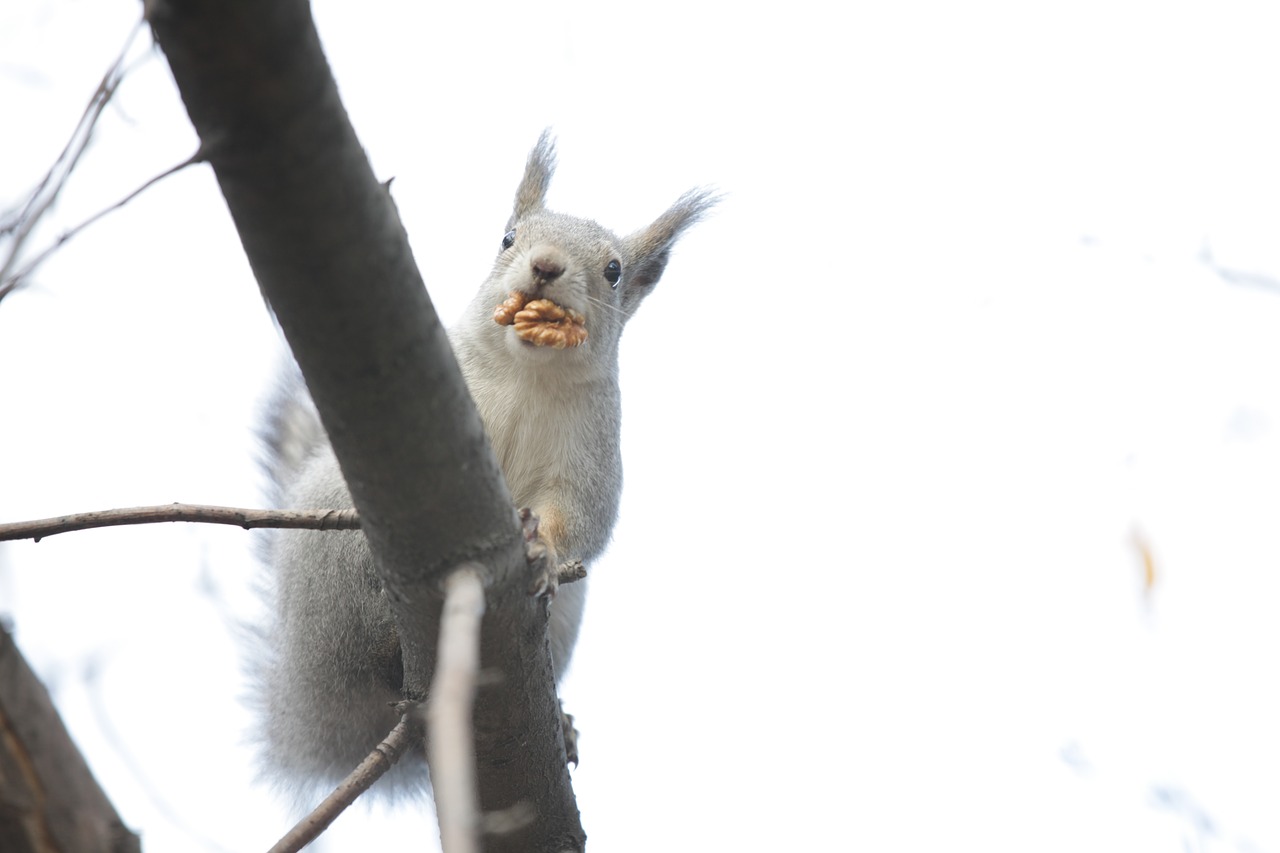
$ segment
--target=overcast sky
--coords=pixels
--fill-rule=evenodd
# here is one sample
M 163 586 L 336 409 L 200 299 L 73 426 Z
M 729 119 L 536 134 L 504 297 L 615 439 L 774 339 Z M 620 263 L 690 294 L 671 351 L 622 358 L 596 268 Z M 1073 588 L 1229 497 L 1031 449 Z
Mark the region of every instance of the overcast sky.
M 583 735 L 574 784 L 593 850 L 730 849 L 1280 851 L 1280 697 L 1274 688 L 1280 588 L 1280 134 L 1275 13 L 1261 4 L 788 4 L 784 7 L 683 3 L 424 4 L 322 0 L 314 13 L 348 110 L 380 178 L 389 178 L 435 304 L 451 320 L 489 271 L 528 149 L 546 125 L 559 135 L 560 164 L 549 203 L 624 232 L 647 223 L 689 187 L 712 184 L 728 194 L 717 214 L 685 235 L 661 285 L 628 329 L 622 353 L 626 490 L 613 547 L 593 570 L 586 624 L 563 696 Z M 209 169 L 174 175 L 64 247 L 24 290 L 0 303 L 0 520 L 174 501 L 261 506 L 251 429 L 280 348 Z M 232 623 L 254 617 L 252 537 L 240 530 L 168 526 L 79 533 L 0 547 L 0 606 L 112 799 L 149 850 L 262 849 L 283 831 L 284 813 L 254 781 Z M 133 0 L 59 1 L 0 6 L 0 208 L 17 203 L 53 161 L 140 11 Z M 161 57 L 138 38 L 125 81 L 35 248 L 191 154 L 196 142 Z M 436 841 L 431 817 L 358 810 L 335 825 L 333 849 Z

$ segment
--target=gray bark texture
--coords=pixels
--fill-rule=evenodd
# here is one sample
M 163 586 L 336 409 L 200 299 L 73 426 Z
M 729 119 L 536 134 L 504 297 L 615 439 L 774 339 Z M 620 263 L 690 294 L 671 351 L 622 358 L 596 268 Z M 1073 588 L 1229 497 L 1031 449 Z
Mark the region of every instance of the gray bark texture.
M 547 636 L 547 602 L 530 596 L 523 538 L 506 484 L 421 278 L 390 195 L 375 177 L 341 103 L 306 0 L 157 0 L 147 4 L 147 14 L 231 213 L 250 264 L 299 364 L 335 451 L 394 609 L 404 654 L 406 692 L 422 699 L 433 672 L 444 578 L 457 566 L 469 561 L 486 566 L 486 609 L 481 638 L 482 667 L 498 675 L 479 689 L 474 714 L 480 802 L 484 812 L 531 806 L 536 819 L 519 830 L 485 838 L 485 850 L 581 851 L 586 841 L 569 780 Z
M 7 853 L 139 853 L 139 837 L 127 829 L 99 786 L 55 710 L 47 691 L 31 670 L 7 631 L 0 628 L 0 851 Z

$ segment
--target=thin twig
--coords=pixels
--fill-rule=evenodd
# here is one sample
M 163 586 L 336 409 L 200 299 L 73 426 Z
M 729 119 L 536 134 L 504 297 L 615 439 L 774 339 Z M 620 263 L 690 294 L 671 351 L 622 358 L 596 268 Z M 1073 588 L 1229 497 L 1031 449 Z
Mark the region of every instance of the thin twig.
M 148 180 L 121 199 L 96 213 L 72 228 L 64 232 L 49 246 L 44 249 L 19 270 L 6 277 L 0 278 L 0 299 L 20 285 L 22 281 L 50 256 L 67 242 L 106 215 L 123 207 L 156 183 L 193 164 L 204 162 L 205 154 L 202 148 L 190 157 Z
M 393 766 L 410 746 L 421 739 L 421 725 L 416 711 L 403 713 L 400 721 L 387 736 L 335 790 L 314 810 L 299 822 L 270 849 L 269 853 L 295 853 L 313 841 L 349 806 Z
M 71 136 L 51 167 L 31 193 L 11 222 L 4 223 L 0 228 L 0 232 L 16 230 L 21 223 L 38 221 L 43 212 L 55 199 L 67 176 L 86 147 L 97 120 L 122 80 L 122 66 L 127 53 L 143 23 L 141 18 L 130 31 L 120 53 L 104 75 L 77 123 Z M 70 158 L 69 165 L 55 183 L 60 166 Z M 53 190 L 47 197 L 44 192 L 52 183 Z
M 474 742 L 471 721 L 480 657 L 479 651 L 481 618 L 485 608 L 484 592 L 478 566 L 468 565 L 454 571 L 445 581 L 446 597 L 441 618 L 438 658 L 427 701 L 428 759 L 444 853 L 479 853 L 480 812 L 476 778 Z
M 44 537 L 67 532 L 102 527 L 169 522 L 194 522 L 232 525 L 244 528 L 289 528 L 327 530 L 352 530 L 361 527 L 356 509 L 332 510 L 267 510 L 176 503 L 167 505 L 115 509 L 75 514 L 51 518 L 0 524 L 0 542 L 30 538 L 38 541 Z
M 1223 280 L 1231 284 L 1257 287 L 1274 292 L 1280 292 L 1280 281 L 1273 277 L 1262 273 L 1232 269 L 1219 263 L 1213 253 L 1210 244 L 1206 241 L 1201 249 L 1199 260 L 1208 267 Z
M 12 223 L 5 223 L 0 232 L 12 230 L 13 236 L 9 252 L 0 267 L 0 300 L 21 280 L 22 274 L 10 275 L 24 244 L 42 217 L 54 203 L 91 140 L 96 123 L 124 77 L 122 69 L 126 56 L 143 24 L 141 18 L 130 32 L 120 53 L 103 77 L 85 109 L 71 137 L 53 165 L 32 193 Z

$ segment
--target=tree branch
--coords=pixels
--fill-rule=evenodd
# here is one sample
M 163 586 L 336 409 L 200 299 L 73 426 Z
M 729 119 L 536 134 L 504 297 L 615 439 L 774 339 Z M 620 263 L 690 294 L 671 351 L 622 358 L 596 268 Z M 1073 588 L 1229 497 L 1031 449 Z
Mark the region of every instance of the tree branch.
M 81 513 L 51 518 L 0 524 L 0 542 L 31 538 L 38 542 L 42 538 L 62 533 L 102 527 L 172 522 L 212 523 L 237 526 L 245 529 L 262 528 L 288 528 L 326 530 L 348 530 L 361 528 L 357 510 L 265 510 L 175 503 L 167 505 L 114 509 Z
M 1273 277 L 1262 273 L 1233 269 L 1219 263 L 1213 253 L 1211 246 L 1206 239 L 1200 250 L 1199 260 L 1223 280 L 1231 284 L 1258 287 L 1273 292 L 1280 292 L 1280 281 Z
M 164 179 L 198 162 L 203 162 L 204 152 L 200 150 L 185 160 L 154 176 L 116 202 L 101 210 L 60 235 L 54 242 L 39 253 L 20 269 L 10 274 L 0 274 L 0 299 L 23 284 L 24 279 L 67 242 L 108 214 L 123 207 L 152 186 Z M 16 258 L 19 246 L 15 245 L 6 270 Z M 25 233 L 20 233 L 20 237 L 25 238 Z M 61 182 L 55 190 L 61 188 Z M 63 183 L 68 175 L 63 177 Z
M 12 242 L 5 258 L 0 265 L 0 300 L 19 286 L 23 277 L 34 268 L 35 263 L 29 265 L 21 272 L 11 275 L 26 241 L 44 215 L 54 203 L 90 142 L 98 119 L 123 79 L 124 60 L 142 24 L 140 20 L 131 30 L 119 55 L 105 74 L 62 152 L 11 222 L 0 224 L 0 233 L 13 232 Z
M 423 698 L 432 677 L 445 574 L 471 561 L 484 566 L 488 605 L 481 630 L 482 665 L 503 675 L 480 691 L 474 712 L 481 809 L 494 813 L 528 801 L 536 816 L 529 825 L 488 841 L 487 850 L 580 851 L 586 843 L 569 779 L 547 636 L 547 602 L 530 596 L 523 538 L 509 492 L 412 256 L 402 224 L 386 188 L 377 181 L 342 107 L 305 0 L 158 0 L 148 15 L 214 171 L 252 267 L 295 355 L 340 464 L 396 618 L 409 698 Z
M 457 570 L 445 580 L 446 596 L 441 619 L 438 661 L 427 705 L 429 762 L 444 853 L 478 853 L 479 806 L 475 780 L 475 754 L 471 720 L 480 656 L 479 643 L 481 620 L 485 608 L 484 593 L 479 574 L 481 567 L 469 566 Z
M 400 760 L 406 750 L 420 742 L 422 726 L 418 719 L 414 702 L 414 709 L 405 711 L 399 722 L 386 737 L 319 806 L 299 822 L 270 849 L 268 853 L 295 853 L 317 839 L 330 824 L 366 790 Z

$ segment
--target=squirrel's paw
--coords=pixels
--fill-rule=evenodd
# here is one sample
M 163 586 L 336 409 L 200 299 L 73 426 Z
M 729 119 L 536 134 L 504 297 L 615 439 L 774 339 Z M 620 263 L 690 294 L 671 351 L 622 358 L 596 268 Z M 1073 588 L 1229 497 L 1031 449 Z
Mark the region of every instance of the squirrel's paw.
M 575 559 L 560 562 L 553 542 L 541 532 L 539 516 L 527 507 L 519 511 L 526 548 L 526 555 L 531 573 L 530 595 L 554 598 L 560 584 L 574 583 L 587 577 L 587 569 L 581 560 Z
M 574 717 L 564 711 L 561 702 L 561 720 L 563 737 L 566 751 L 567 763 L 572 763 L 576 770 L 579 762 L 579 758 L 577 745 L 579 733 L 574 724 Z
M 566 584 L 585 579 L 588 573 L 586 568 L 581 560 L 569 560 L 559 564 L 557 568 L 557 573 L 558 583 L 562 584 Z
M 554 598 L 558 589 L 559 579 L 558 567 L 554 547 L 539 534 L 539 518 L 530 508 L 522 508 L 519 512 L 526 549 L 526 557 L 531 573 L 529 592 L 531 596 Z

